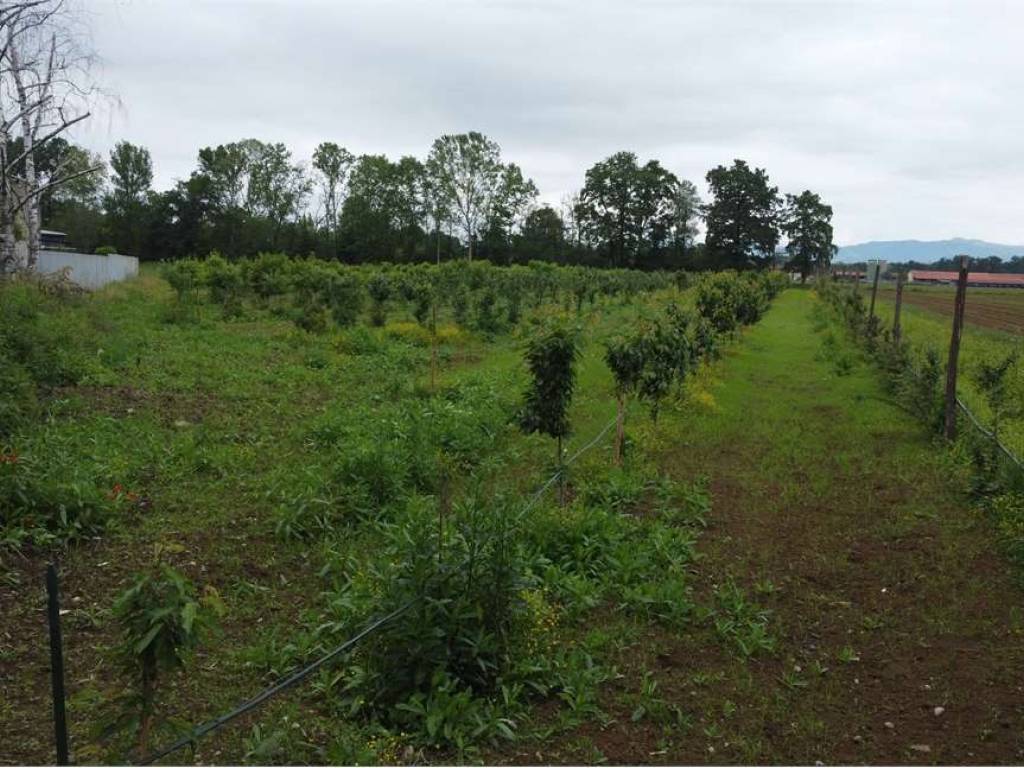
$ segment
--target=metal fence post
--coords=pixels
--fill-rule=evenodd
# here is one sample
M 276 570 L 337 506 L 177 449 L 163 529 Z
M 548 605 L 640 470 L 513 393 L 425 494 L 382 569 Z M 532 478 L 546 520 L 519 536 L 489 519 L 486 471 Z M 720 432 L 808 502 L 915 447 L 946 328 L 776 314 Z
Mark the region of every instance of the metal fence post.
M 55 563 L 50 563 L 47 569 L 46 580 L 48 599 L 48 613 L 54 728 L 57 761 L 57 765 L 66 766 L 70 764 L 65 702 L 65 687 L 62 637 L 60 620 L 58 575 Z

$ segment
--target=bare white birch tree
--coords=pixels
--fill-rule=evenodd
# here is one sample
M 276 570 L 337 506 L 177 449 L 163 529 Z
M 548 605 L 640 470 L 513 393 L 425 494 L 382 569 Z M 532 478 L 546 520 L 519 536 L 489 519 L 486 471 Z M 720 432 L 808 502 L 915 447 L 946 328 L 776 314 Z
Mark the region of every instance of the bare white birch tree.
M 25 266 L 32 270 L 36 267 L 40 245 L 40 199 L 43 194 L 76 178 L 100 170 L 99 166 L 82 169 L 58 162 L 54 171 L 42 179 L 37 172 L 38 153 L 46 149 L 46 144 L 89 116 L 86 106 L 94 90 L 89 77 L 92 57 L 83 51 L 72 16 L 63 0 L 25 0 L 19 3 L 5 3 L 0 14 L 0 273 L 16 268 L 14 252 L 15 222 L 21 214 L 27 229 L 28 259 Z M 14 141 L 16 128 L 20 130 L 20 145 Z

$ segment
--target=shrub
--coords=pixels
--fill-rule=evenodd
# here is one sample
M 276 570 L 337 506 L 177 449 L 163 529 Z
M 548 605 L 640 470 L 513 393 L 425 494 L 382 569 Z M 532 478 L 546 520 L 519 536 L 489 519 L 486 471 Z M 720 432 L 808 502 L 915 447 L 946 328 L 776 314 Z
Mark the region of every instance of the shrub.
M 290 263 L 287 255 L 280 253 L 261 253 L 255 260 L 251 260 L 245 263 L 245 275 L 252 290 L 263 299 L 267 299 L 273 296 L 282 295 L 287 292 L 290 282 Z
M 429 330 L 418 324 L 409 322 L 393 322 L 386 325 L 384 331 L 385 335 L 391 338 L 407 342 L 419 346 L 429 346 L 432 340 L 432 336 Z
M 427 498 L 411 498 L 400 518 L 387 528 L 385 546 L 351 578 L 333 602 L 340 619 L 324 628 L 345 637 L 355 632 L 373 616 L 405 610 L 375 634 L 374 642 L 361 646 L 354 664 L 337 676 L 334 686 L 344 711 L 375 715 L 388 724 L 413 730 L 430 743 L 463 747 L 474 741 L 511 736 L 511 725 L 486 698 L 497 694 L 525 653 L 536 622 L 537 601 L 524 598 L 530 583 L 513 511 L 500 502 L 491 509 L 472 499 L 456 508 L 447 522 L 443 540 L 439 540 L 437 511 Z
M 355 324 L 363 305 L 363 288 L 357 276 L 351 273 L 344 271 L 340 273 L 331 273 L 327 278 L 324 288 L 327 302 L 334 320 L 339 326 L 347 327 Z
M 386 302 L 391 297 L 392 286 L 386 275 L 378 272 L 371 276 L 367 283 L 367 291 L 372 299 L 371 312 L 371 322 L 376 326 L 383 326 L 386 320 Z
M 319 334 L 324 333 L 327 329 L 329 318 L 327 310 L 324 306 L 317 301 L 312 301 L 303 305 L 295 322 L 303 330 L 309 333 Z
M 117 250 L 115 246 L 106 245 L 104 246 L 99 246 L 94 250 L 94 254 L 99 255 L 108 255 L 117 254 Z
M 74 299 L 59 299 L 46 295 L 40 285 L 31 279 L 0 282 L 0 393 L 0 436 L 9 434 L 38 415 L 38 395 L 45 389 L 77 383 L 96 368 L 95 357 L 88 354 L 87 349 L 93 345 L 93 330 L 81 313 L 75 311 Z
M 218 252 L 214 251 L 209 256 L 203 266 L 205 276 L 204 280 L 209 289 L 211 299 L 222 305 L 223 314 L 227 318 L 240 316 L 242 308 L 241 304 L 244 281 L 240 267 L 225 260 Z
M 493 334 L 497 333 L 500 327 L 496 311 L 497 298 L 493 289 L 487 288 L 482 291 L 478 297 L 476 308 L 476 327 L 486 334 Z

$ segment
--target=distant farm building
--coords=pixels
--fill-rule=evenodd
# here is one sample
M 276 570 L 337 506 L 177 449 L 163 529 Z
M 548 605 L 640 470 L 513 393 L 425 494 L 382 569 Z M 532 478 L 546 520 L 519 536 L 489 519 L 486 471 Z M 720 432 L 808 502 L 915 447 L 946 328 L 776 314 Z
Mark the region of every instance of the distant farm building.
M 865 276 L 865 272 L 852 269 L 833 269 L 832 274 L 834 279 L 842 281 L 861 281 Z
M 968 272 L 968 284 L 977 287 L 1006 288 L 1024 288 L 1024 274 L 1010 274 L 975 272 Z M 958 273 L 950 271 L 911 270 L 908 279 L 910 283 L 921 284 L 955 284 L 958 279 Z
M 59 250 L 67 247 L 66 241 L 67 237 L 66 233 L 54 230 L 46 230 L 44 229 L 39 231 L 41 248 L 48 249 Z

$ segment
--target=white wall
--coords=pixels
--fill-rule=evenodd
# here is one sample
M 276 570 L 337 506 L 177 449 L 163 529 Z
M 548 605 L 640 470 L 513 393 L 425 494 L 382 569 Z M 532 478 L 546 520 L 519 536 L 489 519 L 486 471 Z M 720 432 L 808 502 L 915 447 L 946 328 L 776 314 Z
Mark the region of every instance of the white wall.
M 85 288 L 96 289 L 112 282 L 120 281 L 138 274 L 139 263 L 137 258 L 118 254 L 104 255 L 94 255 L 60 251 L 40 250 L 38 261 L 38 271 L 45 274 L 54 273 L 66 267 L 70 267 L 70 279 Z

